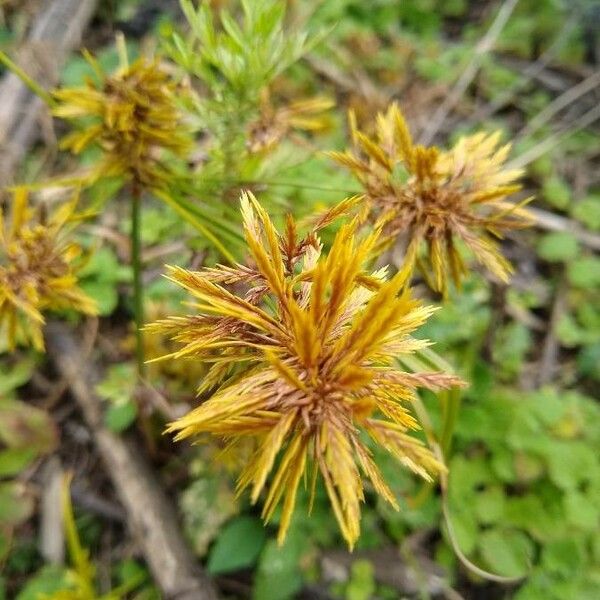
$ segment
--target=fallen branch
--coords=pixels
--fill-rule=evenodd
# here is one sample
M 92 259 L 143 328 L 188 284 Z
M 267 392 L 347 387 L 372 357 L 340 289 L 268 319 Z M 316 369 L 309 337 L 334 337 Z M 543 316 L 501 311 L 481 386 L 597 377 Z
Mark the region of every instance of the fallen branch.
M 50 88 L 56 84 L 60 69 L 72 49 L 79 44 L 84 30 L 94 14 L 98 0 L 53 0 L 46 3 L 44 8 L 36 18 L 27 39 L 17 54 L 15 61 L 43 87 Z M 14 74 L 9 72 L 0 80 L 0 98 L 2 98 L 2 109 L 0 113 L 0 147 L 2 159 L 0 163 L 0 187 L 10 182 L 18 165 L 36 138 L 39 132 L 38 120 L 45 107 L 44 102 L 30 91 L 24 83 Z
M 474 55 L 456 83 L 434 114 L 420 137 L 419 143 L 426 145 L 430 144 L 449 113 L 459 102 L 474 79 L 485 57 L 494 46 L 499 35 L 506 24 L 516 5 L 519 0 L 505 0 L 488 31 L 475 48 Z
M 535 220 L 533 226 L 550 231 L 563 232 L 571 233 L 579 242 L 588 247 L 595 250 L 600 250 L 600 235 L 586 230 L 579 226 L 575 221 L 538 208 L 527 208 L 531 212 Z
M 71 332 L 61 324 L 51 323 L 45 328 L 48 351 L 62 377 L 68 381 L 72 395 L 82 412 L 84 419 L 91 431 L 96 445 L 119 497 L 127 513 L 127 523 L 146 560 L 154 579 L 166 599 L 189 600 L 216 600 L 217 595 L 209 579 L 200 569 L 182 538 L 179 525 L 169 500 L 134 436 L 130 435 L 115 435 L 103 425 L 101 402 L 93 390 L 93 382 L 98 378 L 91 361 L 81 360 L 81 352 Z
M 528 211 L 531 212 L 535 220 L 533 226 L 550 231 L 563 232 L 571 233 L 579 242 L 588 247 L 595 250 L 600 250 L 600 234 L 598 234 L 585 230 L 574 221 L 565 217 L 537 208 L 528 207 Z

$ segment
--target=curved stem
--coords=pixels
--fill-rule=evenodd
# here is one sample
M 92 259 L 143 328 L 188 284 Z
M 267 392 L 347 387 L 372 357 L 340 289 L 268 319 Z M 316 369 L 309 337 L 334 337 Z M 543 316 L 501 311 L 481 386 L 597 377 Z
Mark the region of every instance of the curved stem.
M 32 78 L 20 67 L 16 63 L 10 59 L 8 55 L 2 51 L 0 51 L 0 63 L 2 64 L 22 81 L 25 86 L 34 94 L 44 101 L 51 108 L 56 104 L 51 94 Z
M 145 369 L 143 339 L 143 335 L 142 328 L 144 323 L 141 248 L 141 188 L 138 182 L 134 180 L 132 184 L 131 241 L 131 260 L 133 272 L 133 296 L 134 314 L 136 334 L 136 352 L 137 370 L 139 378 L 144 378 L 145 374 Z

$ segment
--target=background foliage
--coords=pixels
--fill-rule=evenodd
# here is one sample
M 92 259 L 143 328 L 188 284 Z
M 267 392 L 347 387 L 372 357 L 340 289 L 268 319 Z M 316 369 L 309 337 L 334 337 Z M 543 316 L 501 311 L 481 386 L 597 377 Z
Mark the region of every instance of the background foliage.
M 86 201 L 100 212 L 96 221 L 81 227 L 81 243 L 95 251 L 82 272 L 82 288 L 98 301 L 101 318 L 99 337 L 104 375 L 96 390 L 105 403 L 105 422 L 112 431 L 141 430 L 153 460 L 175 496 L 189 543 L 228 597 L 280 600 L 297 596 L 349 599 L 451 596 L 530 599 L 596 599 L 600 591 L 600 397 L 600 187 L 597 125 L 578 130 L 577 120 L 600 100 L 597 85 L 555 112 L 553 101 L 598 70 L 600 7 L 595 1 L 520 0 L 465 96 L 447 118 L 438 136 L 443 143 L 473 129 L 502 129 L 515 143 L 515 157 L 556 133 L 562 137 L 547 152 L 527 165 L 526 188 L 536 195 L 535 209 L 543 211 L 541 226 L 507 239 L 504 249 L 517 268 L 509 289 L 474 274 L 419 332 L 437 341 L 437 349 L 471 385 L 464 397 L 455 432 L 448 499 L 450 516 L 461 551 L 477 564 L 501 575 L 524 577 L 510 587 L 486 582 L 466 571 L 452 550 L 438 492 L 424 489 L 383 454 L 377 458 L 403 505 L 397 514 L 369 494 L 364 511 L 362 536 L 353 555 L 346 555 L 322 491 L 310 517 L 298 510 L 285 546 L 279 549 L 274 538 L 277 524 L 264 528 L 254 508 L 234 495 L 235 457 L 215 461 L 219 449 L 209 444 L 189 448 L 174 445 L 160 435 L 166 416 L 134 395 L 127 236 L 129 220 L 120 181 L 103 179 L 86 192 Z M 173 189 L 172 204 L 147 198 L 142 219 L 149 321 L 173 312 L 183 297 L 159 276 L 164 262 L 186 265 L 213 264 L 223 258 L 202 232 L 207 228 L 237 259 L 242 254 L 236 198 L 240 187 L 252 188 L 279 220 L 288 209 L 302 217 L 358 190 L 354 181 L 319 151 L 347 146 L 346 108 L 353 108 L 364 126 L 393 98 L 400 102 L 415 132 L 422 129 L 466 67 L 501 3 L 452 0 L 290 2 L 287 17 L 281 1 L 204 3 L 197 12 L 187 0 L 182 5 L 192 27 L 186 28 L 180 10 L 169 2 L 104 1 L 85 42 L 107 71 L 119 64 L 114 31 L 125 31 L 130 57 L 155 47 L 188 72 L 192 94 L 181 99 L 202 142 Z M 107 520 L 106 512 L 80 498 L 97 497 L 112 506 L 116 503 L 96 455 L 69 397 L 57 392 L 53 372 L 39 355 L 23 351 L 0 359 L 0 598 L 35 599 L 74 589 L 73 568 L 44 565 L 39 549 L 37 524 L 44 460 L 56 454 L 87 490 L 75 503 L 74 525 L 96 571 L 94 597 L 158 598 L 143 564 L 127 542 L 122 522 Z M 267 152 L 250 152 L 247 133 L 260 116 L 266 87 L 276 108 L 316 95 L 335 101 L 318 132 L 289 131 Z M 203 366 L 151 365 L 149 376 L 176 414 L 194 402 L 193 390 L 203 373 Z M 28 183 L 95 163 L 94 149 L 73 159 L 41 145 L 29 154 L 19 177 Z M 0 43 L 10 49 L 20 42 L 29 20 L 28 3 L 3 9 Z M 91 73 L 86 61 L 74 54 L 60 75 L 63 85 L 78 85 Z M 167 339 L 146 338 L 146 355 L 158 356 L 170 348 Z M 436 397 L 423 397 L 436 426 L 442 420 Z M 565 219 L 563 227 L 547 226 L 549 214 Z

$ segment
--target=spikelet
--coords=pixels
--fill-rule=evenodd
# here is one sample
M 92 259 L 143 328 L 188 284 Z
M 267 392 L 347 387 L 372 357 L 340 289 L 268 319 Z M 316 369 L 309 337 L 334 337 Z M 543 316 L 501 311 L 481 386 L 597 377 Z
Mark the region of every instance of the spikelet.
M 244 194 L 241 200 L 245 234 L 254 267 L 220 268 L 192 272 L 176 267 L 170 268 L 170 279 L 193 294 L 196 314 L 171 318 L 150 326 L 150 330 L 169 333 L 182 347 L 173 357 L 192 357 L 212 365 L 208 376 L 210 397 L 198 407 L 168 427 L 181 439 L 207 432 L 223 438 L 227 444 L 236 444 L 242 437 L 254 440 L 255 452 L 238 479 L 239 492 L 249 488 L 253 503 L 264 496 L 262 516 L 269 521 L 278 505 L 283 505 L 278 540 L 283 542 L 293 514 L 298 486 L 310 464 L 320 474 L 342 533 L 351 549 L 360 533 L 360 503 L 364 499 L 363 476 L 369 479 L 377 492 L 397 509 L 397 502 L 376 465 L 361 431 L 426 480 L 445 469 L 426 446 L 409 433 L 419 427 L 410 412 L 410 401 L 417 387 L 436 389 L 462 384 L 458 378 L 444 373 L 409 374 L 399 370 L 395 358 L 428 344 L 410 337 L 433 311 L 411 297 L 401 273 L 386 282 L 384 269 L 369 274 L 364 268 L 378 240 L 379 230 L 359 238 L 357 218 L 341 226 L 328 255 L 324 257 L 314 231 L 298 240 L 296 226 L 289 218 L 282 236 L 252 194 Z M 245 285 L 247 292 L 237 295 L 228 284 Z
M 448 151 L 414 144 L 407 125 L 398 106 L 394 103 L 376 118 L 376 133 L 373 140 L 359 131 L 351 114 L 350 123 L 354 149 L 343 152 L 328 153 L 334 160 L 351 171 L 363 186 L 366 200 L 373 213 L 386 221 L 385 236 L 389 245 L 401 239 L 406 247 L 403 271 L 409 277 L 417 267 L 434 290 L 447 294 L 449 280 L 458 287 L 467 269 L 456 243 L 461 241 L 482 265 L 503 281 L 507 281 L 513 268 L 501 253 L 496 240 L 509 230 L 529 226 L 533 219 L 523 207 L 530 199 L 514 204 L 506 199 L 522 187 L 516 182 L 523 172 L 519 170 L 503 169 L 511 145 L 498 146 L 500 135 L 480 133 L 462 138 Z
M 92 180 L 101 176 L 123 176 L 134 179 L 146 187 L 161 187 L 169 177 L 169 169 L 164 158 L 165 152 L 184 158 L 191 148 L 191 138 L 176 103 L 177 86 L 157 60 L 150 61 L 142 57 L 131 65 L 124 64 L 113 74 L 105 73 L 92 55 L 86 54 L 86 58 L 95 71 L 96 79 L 88 79 L 85 86 L 57 89 L 53 95 L 57 102 L 53 115 L 71 121 L 77 128 L 61 140 L 61 147 L 77 154 L 94 144 L 103 150 L 103 160 L 95 167 L 90 175 Z
M 41 209 L 35 212 L 29 205 L 28 191 L 24 188 L 17 188 L 14 193 L 10 219 L 0 212 L 0 333 L 6 334 L 9 349 L 13 350 L 16 344 L 31 345 L 41 352 L 44 348 L 42 329 L 45 311 L 71 309 L 90 315 L 96 314 L 96 304 L 77 285 L 78 260 L 82 252 L 80 247 L 66 236 L 68 225 L 82 217 L 75 213 L 77 196 L 60 206 L 54 213 L 48 215 Z

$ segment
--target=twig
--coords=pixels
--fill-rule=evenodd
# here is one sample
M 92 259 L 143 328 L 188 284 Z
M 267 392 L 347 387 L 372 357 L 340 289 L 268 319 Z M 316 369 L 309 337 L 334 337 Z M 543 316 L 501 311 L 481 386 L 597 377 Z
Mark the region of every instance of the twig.
M 60 501 L 61 486 L 64 473 L 58 456 L 52 456 L 46 463 L 42 474 L 43 484 L 41 491 L 40 516 L 40 530 L 39 539 L 40 553 L 46 561 L 52 564 L 63 564 L 65 552 L 63 522 Z
M 559 321 L 565 310 L 567 301 L 568 283 L 565 273 L 563 272 L 557 287 L 547 332 L 543 344 L 538 374 L 537 382 L 538 386 L 542 386 L 548 383 L 553 379 L 556 370 L 559 346 L 556 336 L 556 330 Z
M 59 70 L 66 58 L 69 51 L 79 43 L 83 32 L 94 13 L 99 0 L 53 0 L 44 3 L 44 8 L 36 18 L 31 31 L 16 63 L 26 64 L 30 67 L 37 62 L 42 63 L 34 76 L 43 87 L 50 87 L 56 83 Z M 7 73 L 0 82 L 0 98 L 2 98 L 2 109 L 0 113 L 0 147 L 2 158 L 0 166 L 0 185 L 4 186 L 12 179 L 15 169 L 38 134 L 38 118 L 45 106 L 44 101 L 32 93 L 19 77 L 12 73 Z
M 549 231 L 565 232 L 569 232 L 580 242 L 590 248 L 595 250 L 600 251 L 600 235 L 583 229 L 579 224 L 572 220 L 567 218 L 542 209 L 528 207 L 528 211 L 532 214 L 535 220 L 533 225 Z
M 519 0 L 505 0 L 488 31 L 475 48 L 473 57 L 448 95 L 436 111 L 421 135 L 419 142 L 425 145 L 430 144 L 439 129 L 450 112 L 458 103 L 475 77 L 485 56 L 493 47 L 500 33 L 506 24 L 516 5 Z
M 132 217 L 131 222 L 131 262 L 133 273 L 133 296 L 136 348 L 136 361 L 138 378 L 143 379 L 145 375 L 145 367 L 143 337 L 144 313 L 144 298 L 142 282 L 142 271 L 143 267 L 141 257 L 141 200 L 142 190 L 140 185 L 135 178 L 132 184 L 131 213 Z
M 521 79 L 511 86 L 496 98 L 479 109 L 467 121 L 471 124 L 475 124 L 487 119 L 504 107 L 515 98 L 516 94 L 521 90 L 534 78 L 545 69 L 556 55 L 570 35 L 575 27 L 580 17 L 578 12 L 573 13 L 564 27 L 551 45 L 538 59 L 523 70 L 519 72 Z
M 600 118 L 600 104 L 598 104 L 566 127 L 545 139 L 505 165 L 505 169 L 515 169 L 522 168 L 541 157 L 552 149 L 559 145 L 560 142 L 588 126 Z
M 598 87 L 600 84 L 600 71 L 598 71 L 576 85 L 572 87 L 556 98 L 533 118 L 527 124 L 515 137 L 522 138 L 538 130 L 549 121 L 552 117 L 584 95 Z
M 89 361 L 82 362 L 79 349 L 68 329 L 57 323 L 49 323 L 46 329 L 46 338 L 49 354 L 53 359 L 60 374 L 70 382 L 71 393 L 82 411 L 85 420 L 92 432 L 96 445 L 127 514 L 127 522 L 145 558 L 154 578 L 165 598 L 181 600 L 216 600 L 217 595 L 209 579 L 199 568 L 182 538 L 173 509 L 161 485 L 134 437 L 129 435 L 119 436 L 108 430 L 103 424 L 100 400 L 93 391 L 93 382 L 98 377 Z

